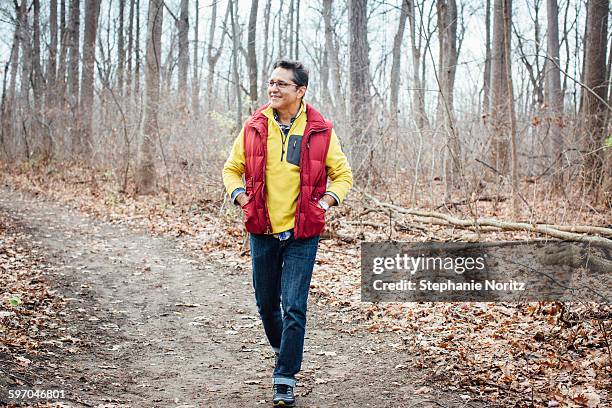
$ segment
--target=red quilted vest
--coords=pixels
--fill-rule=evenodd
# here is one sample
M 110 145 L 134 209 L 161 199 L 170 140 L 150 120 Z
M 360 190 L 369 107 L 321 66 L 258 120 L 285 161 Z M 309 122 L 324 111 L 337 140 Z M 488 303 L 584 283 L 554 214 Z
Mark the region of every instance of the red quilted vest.
M 297 201 L 294 230 L 294 238 L 299 239 L 312 237 L 320 234 L 325 229 L 325 211 L 318 207 L 317 202 L 324 195 L 327 185 L 327 176 L 325 163 L 331 137 L 332 123 L 324 119 L 322 115 L 310 105 L 306 105 L 307 123 L 302 140 L 300 160 L 300 189 Z M 248 232 L 255 234 L 268 234 L 272 232 L 272 228 L 266 203 L 265 174 L 267 159 L 268 118 L 261 112 L 269 105 L 265 105 L 255 112 L 245 124 L 244 132 L 245 168 L 245 177 L 248 200 L 244 206 L 245 214 L 245 225 Z

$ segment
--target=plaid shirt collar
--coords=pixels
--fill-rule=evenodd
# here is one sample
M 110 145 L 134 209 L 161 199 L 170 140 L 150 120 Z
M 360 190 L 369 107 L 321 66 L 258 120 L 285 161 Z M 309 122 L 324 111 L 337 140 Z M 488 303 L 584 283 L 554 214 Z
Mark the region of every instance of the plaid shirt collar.
M 285 136 L 287 136 L 291 127 L 296 119 L 301 113 L 303 109 L 303 103 L 300 107 L 300 108 L 294 117 L 292 117 L 289 125 L 285 125 L 281 123 L 279 118 L 278 113 L 275 108 L 273 111 L 274 118 L 277 123 Z

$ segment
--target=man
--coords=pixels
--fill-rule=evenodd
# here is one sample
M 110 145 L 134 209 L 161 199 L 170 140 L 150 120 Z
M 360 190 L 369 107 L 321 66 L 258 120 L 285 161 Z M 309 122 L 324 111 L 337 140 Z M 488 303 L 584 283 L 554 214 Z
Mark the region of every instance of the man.
M 257 110 L 246 122 L 235 142 L 223 170 L 223 181 L 232 201 L 243 208 L 245 226 L 250 235 L 253 282 L 257 307 L 269 342 L 275 354 L 276 363 L 273 373 L 273 406 L 294 406 L 295 375 L 301 368 L 305 330 L 308 293 L 320 235 L 325 225 L 325 211 L 343 201 L 352 185 L 352 172 L 331 124 L 309 104 L 302 103 L 308 84 L 308 72 L 300 62 L 279 60 L 274 65 L 268 86 L 269 103 Z

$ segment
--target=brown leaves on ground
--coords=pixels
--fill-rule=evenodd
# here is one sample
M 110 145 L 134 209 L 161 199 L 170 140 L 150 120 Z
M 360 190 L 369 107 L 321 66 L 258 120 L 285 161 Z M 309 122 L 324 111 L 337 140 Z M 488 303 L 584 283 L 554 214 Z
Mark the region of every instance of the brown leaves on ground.
M 38 369 L 40 362 L 45 366 L 52 364 L 47 358 L 59 352 L 76 353 L 80 341 L 68 333 L 62 320 L 62 309 L 64 301 L 49 290 L 49 286 L 45 276 L 50 268 L 36 248 L 31 245 L 33 237 L 25 232 L 14 221 L 0 213 L 0 361 L 5 369 L 0 374 L 0 386 L 6 387 L 11 386 L 16 387 L 26 385 L 27 377 L 26 373 Z
M 492 240 L 512 240 L 533 238 L 530 232 L 473 232 L 446 226 L 425 224 L 409 216 L 401 217 L 370 208 L 356 193 L 343 206 L 330 211 L 327 227 L 335 234 L 356 238 L 355 243 L 348 244 L 334 239 L 322 241 L 311 286 L 312 299 L 330 306 L 329 318 L 339 330 L 351 333 L 360 331 L 396 333 L 398 341 L 389 346 L 401 352 L 418 356 L 419 367 L 429 370 L 431 381 L 445 383 L 447 388 L 470 393 L 465 398 L 483 398 L 510 406 L 536 406 L 603 407 L 612 405 L 611 309 L 607 305 L 542 303 L 516 304 L 492 303 L 364 303 L 360 301 L 360 271 L 359 240 L 378 241 L 389 239 L 419 241 Z M 204 259 L 222 260 L 229 268 L 228 273 L 248 273 L 249 263 L 240 210 L 228 202 L 220 183 L 211 188 L 203 179 L 174 180 L 174 192 L 145 197 L 119 192 L 112 173 L 74 167 L 57 167 L 51 170 L 13 169 L 3 168 L 4 183 L 14 188 L 41 194 L 112 222 L 148 229 L 152 233 L 180 237 L 180 244 Z M 601 225 L 606 223 L 605 209 L 588 211 L 577 201 L 567 200 L 563 206 L 552 197 L 535 197 L 526 217 L 530 222 Z M 511 219 L 510 199 L 503 202 L 475 201 L 467 205 L 453 205 L 453 214 L 465 218 L 483 216 Z M 441 184 L 434 182 L 430 187 L 430 195 L 421 200 L 421 208 L 432 209 L 437 208 L 443 193 Z M 33 301 L 13 284 L 3 297 L 19 292 L 25 302 Z M 28 277 L 34 299 L 41 298 L 42 293 Z M 31 338 L 30 348 L 35 349 L 40 337 L 22 337 L 24 342 Z M 395 204 L 408 206 L 400 200 Z M 408 369 L 398 364 L 398 370 Z

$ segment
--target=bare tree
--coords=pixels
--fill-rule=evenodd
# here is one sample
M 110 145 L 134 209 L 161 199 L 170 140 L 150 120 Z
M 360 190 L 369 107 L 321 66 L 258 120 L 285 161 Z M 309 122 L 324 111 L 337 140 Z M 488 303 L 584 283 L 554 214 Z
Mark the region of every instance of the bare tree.
M 69 60 L 68 65 L 68 93 L 73 100 L 72 103 L 75 104 L 78 99 L 79 87 L 79 63 L 80 41 L 80 0 L 71 0 L 70 3 L 69 42 L 68 47 Z
M 117 87 L 119 91 L 119 95 L 123 96 L 124 94 L 125 61 L 126 57 L 125 47 L 124 22 L 125 0 L 119 0 L 119 22 L 117 32 L 118 62 L 117 60 Z
M 389 103 L 390 121 L 389 127 L 393 133 L 399 131 L 398 120 L 399 105 L 400 73 L 401 50 L 405 28 L 408 12 L 410 0 L 402 0 L 401 5 L 398 27 L 394 39 L 392 54 L 392 65 L 390 77 L 390 99 Z
M 97 28 L 100 9 L 101 0 L 87 0 L 85 12 L 85 27 L 83 45 L 83 56 L 80 105 L 80 112 L 81 148 L 80 153 L 85 157 L 90 157 L 92 153 L 93 138 L 92 133 L 92 122 L 94 87 L 94 70 Z
M 143 135 L 140 148 L 140 159 L 137 171 L 136 189 L 138 194 L 155 194 L 157 177 L 155 166 L 155 148 L 159 135 L 158 118 L 160 91 L 161 38 L 163 19 L 163 0 L 149 0 L 149 6 L 147 24 L 146 73 L 146 94 L 145 111 Z
M 57 109 L 62 113 L 65 106 L 66 85 L 67 57 L 69 48 L 70 36 L 70 32 L 66 23 L 66 0 L 60 0 L 60 20 L 59 24 L 60 42 L 60 49 L 57 73 L 57 89 L 56 93 L 57 101 Z M 64 121 L 59 122 L 60 128 L 65 125 Z
M 249 94 L 251 102 L 251 110 L 254 111 L 258 100 L 258 95 L 257 60 L 255 44 L 256 42 L 256 29 L 258 6 L 258 0 L 252 0 L 251 5 L 248 27 L 247 54 L 249 78 L 249 82 L 250 86 L 249 90 Z
M 587 0 L 586 45 L 584 55 L 585 66 L 584 79 L 585 88 L 582 92 L 583 103 L 581 107 L 585 122 L 585 130 L 588 136 L 587 147 L 589 151 L 587 155 L 585 172 L 591 188 L 599 190 L 603 186 L 605 177 L 612 178 L 612 171 L 603 165 L 608 159 L 603 146 L 606 136 L 605 124 L 606 112 L 606 101 L 608 90 L 607 75 L 605 68 L 606 60 L 609 4 L 609 0 Z
M 22 57 L 20 89 L 21 97 L 21 102 L 28 106 L 30 102 L 29 93 L 30 86 L 32 82 L 30 77 L 32 72 L 32 37 L 29 25 L 29 10 L 27 6 L 27 0 L 23 0 L 20 27 L 21 31 L 20 35 L 21 37 L 20 41 L 22 50 Z
M 259 104 L 262 104 L 266 94 L 268 75 L 270 62 L 269 49 L 269 44 L 274 42 L 269 40 L 270 30 L 270 22 L 271 4 L 271 0 L 267 0 L 266 5 L 264 11 L 264 18 L 263 55 L 263 62 L 261 65 L 261 92 L 260 97 Z
M 46 113 L 43 108 L 43 103 L 44 79 L 41 61 L 41 43 L 40 20 L 40 0 L 33 0 L 33 33 L 32 54 L 33 74 L 32 85 L 34 97 L 33 102 L 33 133 L 37 138 L 42 139 L 42 143 L 35 149 L 43 160 L 47 161 L 51 158 L 52 146 L 52 141 L 51 136 L 47 131 L 43 131 L 46 127 Z
M 31 127 L 33 115 L 30 94 L 30 87 L 32 84 L 32 33 L 29 23 L 29 9 L 27 6 L 28 2 L 24 0 L 22 6 L 21 20 L 20 24 L 21 40 L 20 38 L 22 57 L 20 87 L 20 96 L 17 105 L 19 107 L 20 115 L 18 119 L 22 133 L 24 146 L 24 155 L 28 160 L 32 154 L 31 145 L 32 147 L 32 136 Z
M 20 49 L 23 33 L 22 34 L 23 14 L 27 5 L 27 1 L 23 0 L 20 5 L 15 1 L 15 12 L 16 16 L 15 21 L 15 27 L 13 43 L 11 51 L 11 70 L 8 97 L 9 101 L 14 101 L 16 93 L 16 86 L 18 73 Z
M 294 27 L 295 32 L 294 53 L 294 57 L 296 60 L 299 59 L 299 43 L 300 39 L 299 35 L 300 31 L 299 32 L 300 14 L 301 2 L 300 0 L 296 0 L 295 25 L 294 23 Z
M 295 0 L 290 0 L 287 22 L 287 27 L 286 31 L 288 32 L 289 36 L 289 40 L 288 44 L 289 50 L 289 57 L 294 59 L 294 32 L 295 34 L 294 20 L 295 16 L 294 7 Z
M 333 94 L 331 99 L 335 111 L 340 110 L 344 116 L 344 98 L 342 91 L 340 69 L 340 64 L 338 56 L 338 50 L 334 38 L 334 33 L 332 19 L 332 0 L 323 0 L 323 12 L 325 31 L 325 49 L 327 53 L 331 73 L 330 77 L 332 84 Z
M 214 47 L 215 39 L 217 6 L 217 2 L 215 0 L 212 5 L 211 22 L 210 22 L 208 42 L 207 53 L 208 70 L 207 89 L 207 104 L 206 109 L 210 111 L 212 108 L 212 103 L 214 92 L 214 87 L 215 67 L 221 55 L 225 38 L 226 36 L 227 30 L 223 30 L 219 47 Z M 231 9 L 230 1 L 228 3 L 223 25 L 226 26 Z
M 238 61 L 238 54 L 240 51 L 240 45 L 238 27 L 238 17 L 237 8 L 233 1 L 229 1 L 231 25 L 231 34 L 233 46 L 232 47 L 232 77 L 236 101 L 235 110 L 236 108 L 236 120 L 235 125 L 237 129 L 240 129 L 242 125 L 242 94 L 240 80 Z
M 198 53 L 199 47 L 199 0 L 195 0 L 195 16 L 194 33 L 193 56 L 193 63 L 192 86 L 192 109 L 193 113 L 196 117 L 199 116 L 200 110 L 200 77 Z
M 72 114 L 72 119 L 69 126 L 72 143 L 72 154 L 77 156 L 80 149 L 80 136 L 78 130 L 78 115 L 79 75 L 80 32 L 80 0 L 71 0 L 70 5 L 69 43 L 68 48 L 69 56 L 68 69 L 67 90 L 69 103 Z
M 410 0 L 408 19 L 410 27 L 410 33 L 413 68 L 412 89 L 413 87 L 413 113 L 417 127 L 422 132 L 429 128 L 429 122 L 425 108 L 425 95 L 423 81 L 420 76 L 421 58 L 421 35 L 417 35 L 416 16 L 416 11 L 415 0 Z M 420 29 L 417 31 L 420 33 Z
M 178 78 L 178 83 L 179 105 L 182 109 L 186 109 L 186 101 L 188 86 L 189 50 L 188 36 L 189 28 L 189 19 L 188 0 L 181 0 L 180 7 L 180 15 L 177 22 L 179 43 L 178 56 L 179 65 Z
M 45 89 L 45 96 L 48 125 L 43 131 L 47 133 L 44 137 L 47 144 L 43 147 L 44 155 L 51 158 L 53 154 L 53 146 L 56 126 L 55 121 L 57 113 L 57 62 L 58 40 L 58 19 L 57 11 L 58 5 L 57 0 L 50 0 L 49 23 L 50 38 L 48 52 L 48 59 L 46 75 L 47 85 Z
M 546 102 L 549 114 L 550 138 L 550 151 L 553 156 L 554 163 L 558 163 L 556 171 L 553 178 L 555 187 L 560 189 L 563 185 L 563 173 L 560 168 L 560 161 L 564 146 L 562 134 L 563 114 L 563 96 L 560 81 L 559 33 L 558 22 L 558 11 L 557 0 L 547 0 L 547 20 L 548 30 L 547 43 L 546 82 L 546 90 L 545 94 Z
M 128 40 L 127 49 L 127 71 L 125 88 L 128 101 L 132 93 L 133 64 L 133 52 L 134 40 L 133 36 L 134 32 L 134 16 L 135 0 L 129 0 L 128 32 L 127 33 Z
M 15 14 L 15 26 L 11 50 L 10 59 L 7 65 L 10 64 L 10 75 L 8 91 L 3 90 L 2 105 L 2 127 L 1 131 L 3 148 L 4 152 L 7 157 L 11 157 L 11 152 L 8 146 L 10 144 L 13 148 L 16 143 L 16 134 L 14 126 L 16 88 L 19 63 L 19 57 L 22 38 L 22 33 L 23 15 L 26 5 L 27 5 L 25 0 L 20 4 L 16 1 L 14 2 Z M 6 76 L 8 73 L 8 69 L 5 69 L 5 79 L 4 83 L 6 83 Z
M 351 132 L 355 140 L 353 147 L 353 163 L 357 177 L 363 178 L 371 174 L 372 156 L 371 118 L 370 97 L 369 50 L 367 38 L 367 0 L 349 0 L 349 71 L 351 106 L 350 114 Z
M 512 102 L 508 97 L 508 81 L 507 72 L 509 64 L 509 45 L 505 41 L 504 30 L 505 24 L 511 25 L 505 19 L 504 12 L 505 8 L 509 10 L 509 0 L 494 0 L 493 19 L 494 17 L 492 51 L 492 70 L 490 122 L 491 132 L 490 165 L 502 174 L 508 174 L 509 169 L 510 119 L 510 106 Z
M 57 0 L 50 0 L 49 19 L 49 24 L 50 38 L 48 50 L 48 59 L 46 76 L 48 87 L 47 86 L 48 94 L 48 98 L 53 99 L 55 91 L 55 86 L 57 75 L 57 61 L 58 39 L 58 20 L 57 11 L 58 5 Z
M 490 94 L 491 72 L 491 4 L 491 0 L 486 0 L 485 5 L 485 55 L 483 81 L 483 103 L 482 108 L 484 113 L 488 114 L 490 110 Z
M 458 57 L 457 44 L 457 8 L 455 0 L 437 0 L 438 24 L 439 52 L 438 80 L 440 89 L 437 108 L 437 127 L 444 126 L 448 156 L 446 160 L 445 170 L 446 186 L 446 198 L 450 200 L 450 190 L 458 184 L 460 169 L 460 152 L 461 148 L 455 124 L 454 109 L 454 90 L 455 76 Z
M 140 96 L 141 65 L 140 48 L 140 26 L 141 28 L 140 19 L 140 0 L 136 0 L 136 25 L 135 48 L 135 61 L 134 84 L 134 92 L 136 96 Z

